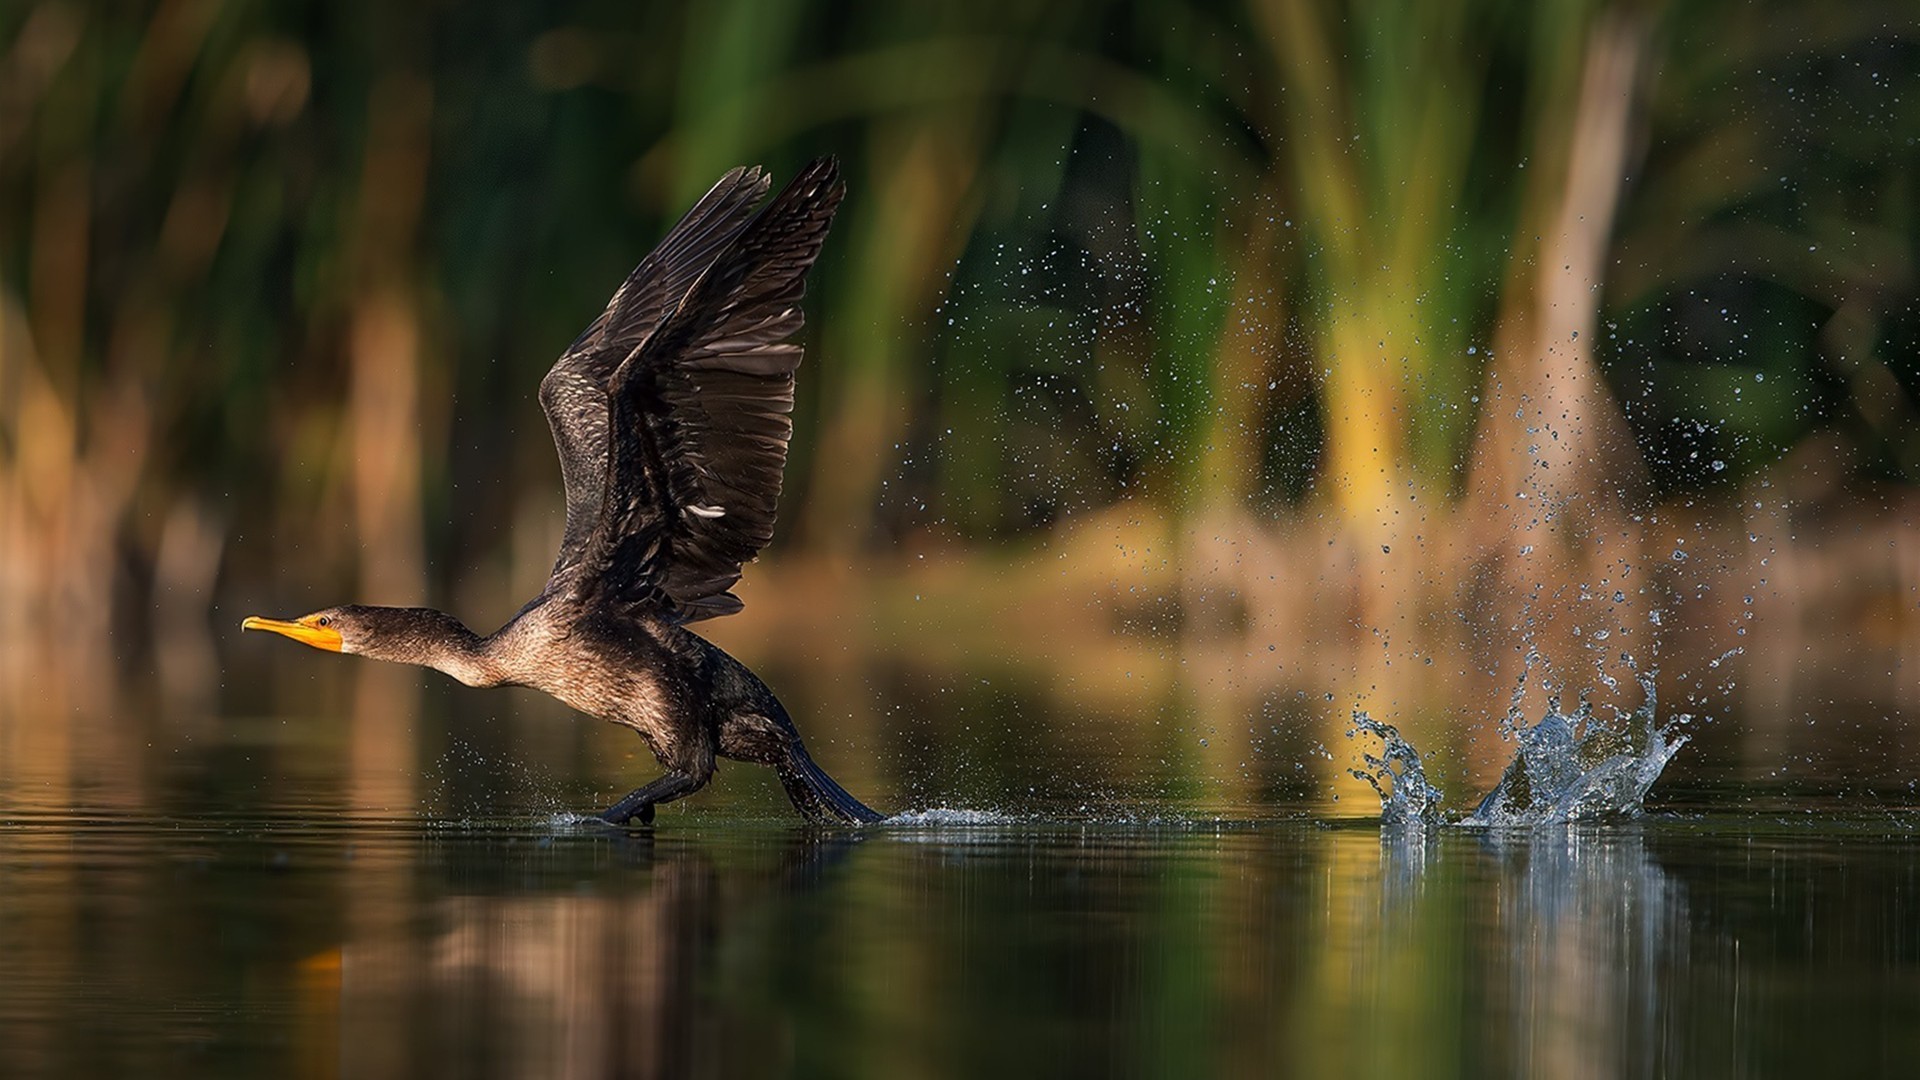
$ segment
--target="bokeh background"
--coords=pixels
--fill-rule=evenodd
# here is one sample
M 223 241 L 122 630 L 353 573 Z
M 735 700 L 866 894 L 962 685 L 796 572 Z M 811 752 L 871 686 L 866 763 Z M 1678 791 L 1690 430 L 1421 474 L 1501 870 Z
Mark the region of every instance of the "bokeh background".
M 1912 541 L 1920 463 L 1920 8 L 1875 0 L 1434 0 L 454 2 L 0 0 L 0 1072 L 9 1075 L 929 1075 L 1033 1072 L 1528 1075 L 1894 1072 L 1914 1059 L 1913 808 L 1920 805 L 1920 546 Z M 347 602 L 433 603 L 488 631 L 542 586 L 564 513 L 537 381 L 673 219 L 727 167 L 759 162 L 782 180 L 819 153 L 840 155 L 851 191 L 814 275 L 780 534 L 742 584 L 745 612 L 700 626 L 766 676 L 835 777 L 874 806 L 996 828 L 809 838 L 763 770 L 733 768 L 632 837 L 567 823 L 654 775 L 639 740 L 526 691 L 489 691 L 237 633 L 240 619 Z M 1494 783 L 1512 754 L 1511 721 L 1590 693 L 1603 721 L 1656 669 L 1662 720 L 1695 714 L 1646 823 L 1526 838 L 1412 840 L 1372 826 L 1353 709 L 1400 726 L 1457 813 Z
M 435 603 L 488 630 L 540 588 L 563 520 L 557 470 L 534 390 L 545 367 L 678 214 L 727 166 L 763 162 L 780 178 L 821 152 L 842 157 L 852 192 L 811 283 L 807 350 L 780 534 L 745 584 L 748 612 L 708 627 L 852 746 L 881 791 L 953 795 L 1053 777 L 1032 741 L 1078 742 L 1164 765 L 1140 789 L 1169 791 L 1213 767 L 1249 799 L 1350 783 L 1339 735 L 1353 706 L 1449 733 L 1458 772 L 1485 779 L 1506 757 L 1490 726 L 1515 699 L 1534 715 L 1550 693 L 1638 699 L 1628 670 L 1658 667 L 1670 700 L 1738 722 L 1707 733 L 1702 764 L 1774 761 L 1798 718 L 1828 707 L 1882 722 L 1912 704 L 1919 555 L 1909 541 L 1920 446 L 1915 210 L 1920 207 L 1920 20 L 1910 5 L 1684 2 L 886 4 L 729 0 L 692 4 L 46 3 L 0 10 L 0 639 L 11 756 L 68 776 L 150 771 L 154 731 L 232 716 L 375 709 L 328 746 L 346 771 L 407 775 L 438 752 L 409 739 L 365 750 L 419 706 L 408 691 L 329 689 L 388 678 L 237 638 L 238 618 L 342 602 Z M 540 736 L 591 758 L 601 736 Z M 624 742 L 613 775 L 647 767 Z

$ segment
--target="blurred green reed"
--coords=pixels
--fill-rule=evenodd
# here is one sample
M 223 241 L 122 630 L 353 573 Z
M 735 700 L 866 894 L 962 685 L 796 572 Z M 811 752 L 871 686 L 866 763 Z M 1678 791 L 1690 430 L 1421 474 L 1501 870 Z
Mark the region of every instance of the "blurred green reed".
M 1515 492 L 1542 491 L 1578 531 L 1676 493 L 1728 493 L 1804 446 L 1834 492 L 1914 479 L 1920 464 L 1920 309 L 1913 303 L 1920 21 L 1907 6 L 1702 2 L 1245 2 L 919 5 L 741 0 L 686 4 L 404 5 L 179 0 L 136 6 L 45 1 L 0 10 L 0 631 L 86 640 L 128 617 L 196 618 L 218 587 L 246 596 L 356 584 L 371 601 L 464 591 L 493 602 L 538 587 L 558 525 L 557 476 L 533 392 L 541 372 L 672 218 L 726 166 L 759 161 L 781 176 L 823 151 L 843 157 L 853 193 L 817 273 L 781 553 L 864 553 L 910 531 L 1005 543 L 1122 501 L 1146 514 L 1328 519 L 1368 549 L 1409 530 L 1526 534 L 1541 526 Z

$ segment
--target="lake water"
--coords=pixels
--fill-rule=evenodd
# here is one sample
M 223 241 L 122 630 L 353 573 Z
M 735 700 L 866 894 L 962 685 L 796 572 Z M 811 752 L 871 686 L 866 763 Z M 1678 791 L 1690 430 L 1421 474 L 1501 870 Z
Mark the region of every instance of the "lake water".
M 860 834 L 813 834 L 795 825 L 770 778 L 738 766 L 647 830 L 619 832 L 577 818 L 655 771 L 636 739 L 570 718 L 530 695 L 471 691 L 410 672 L 287 652 L 260 689 L 127 693 L 100 702 L 14 693 L 0 738 L 0 1076 L 728 1076 L 1259 1075 L 1520 1076 L 1909 1075 L 1920 1058 L 1920 821 L 1898 713 L 1862 708 L 1755 743 L 1739 715 L 1697 729 L 1637 821 L 1508 832 L 1382 828 L 1373 804 L 1331 783 L 1357 756 L 1334 725 L 1300 735 L 1284 715 L 1237 742 L 1216 733 L 1202 710 L 1162 709 L 1136 723 L 1064 712 L 992 675 L 846 677 L 873 692 L 859 711 L 834 706 L 832 684 L 778 679 L 829 768 L 878 806 L 921 812 Z

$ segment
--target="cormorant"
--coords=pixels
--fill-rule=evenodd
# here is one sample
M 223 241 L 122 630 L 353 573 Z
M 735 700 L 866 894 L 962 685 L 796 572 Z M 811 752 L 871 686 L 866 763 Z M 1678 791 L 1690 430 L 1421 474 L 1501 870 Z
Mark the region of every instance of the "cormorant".
M 249 617 L 242 628 L 272 631 L 317 648 L 436 668 L 471 686 L 524 685 L 542 690 L 582 713 L 635 729 L 664 766 L 664 775 L 634 790 L 600 815 L 611 823 L 652 822 L 655 806 L 693 793 L 710 781 L 717 756 L 771 766 L 800 814 L 817 823 L 868 823 L 882 816 L 852 797 L 811 760 L 788 713 L 764 684 L 742 664 L 688 629 L 689 623 L 738 611 L 742 602 L 729 590 L 771 536 L 791 427 L 803 285 L 845 191 L 835 160 L 822 157 L 762 207 L 771 180 L 758 168 L 732 170 L 707 192 L 619 287 L 604 311 L 561 356 L 541 382 L 540 396 L 559 454 L 567 507 L 562 543 L 545 588 L 502 628 L 484 637 L 438 610 L 351 605 L 326 609 L 289 621 Z

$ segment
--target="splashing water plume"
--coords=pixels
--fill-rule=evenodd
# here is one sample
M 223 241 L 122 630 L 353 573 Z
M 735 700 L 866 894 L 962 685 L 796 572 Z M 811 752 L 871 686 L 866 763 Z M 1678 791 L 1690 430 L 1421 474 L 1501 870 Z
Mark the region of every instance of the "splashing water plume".
M 1353 713 L 1354 728 L 1347 733 L 1350 738 L 1363 732 L 1382 739 L 1381 755 L 1363 754 L 1367 769 L 1350 770 L 1352 775 L 1369 783 L 1381 798 L 1383 823 L 1406 826 L 1435 824 L 1441 821 L 1441 793 L 1427 782 L 1419 752 L 1401 737 L 1394 725 L 1377 722 L 1361 710 Z
M 1630 817 L 1639 813 L 1646 794 L 1687 737 L 1674 732 L 1692 718 L 1683 714 L 1662 727 L 1657 721 L 1655 673 L 1635 673 L 1645 696 L 1640 708 L 1611 725 L 1596 720 L 1584 699 L 1571 715 L 1562 712 L 1556 700 L 1537 724 L 1517 731 L 1518 749 L 1495 787 L 1458 824 L 1465 827 L 1503 829 Z M 1383 740 L 1381 755 L 1364 754 L 1367 770 L 1351 770 L 1380 794 L 1382 822 L 1389 824 L 1436 824 L 1445 820 L 1440 793 L 1427 783 L 1419 751 L 1401 737 L 1396 728 L 1356 711 L 1350 736 L 1369 733 Z
M 1639 709 L 1610 726 L 1594 719 L 1590 705 L 1583 700 L 1571 716 L 1561 712 L 1556 702 L 1538 724 L 1518 732 L 1519 747 L 1498 784 L 1460 824 L 1472 827 L 1506 828 L 1632 816 L 1640 811 L 1644 797 L 1687 737 L 1673 732 L 1692 718 L 1683 714 L 1662 728 L 1657 722 L 1655 672 L 1635 673 L 1645 697 Z

